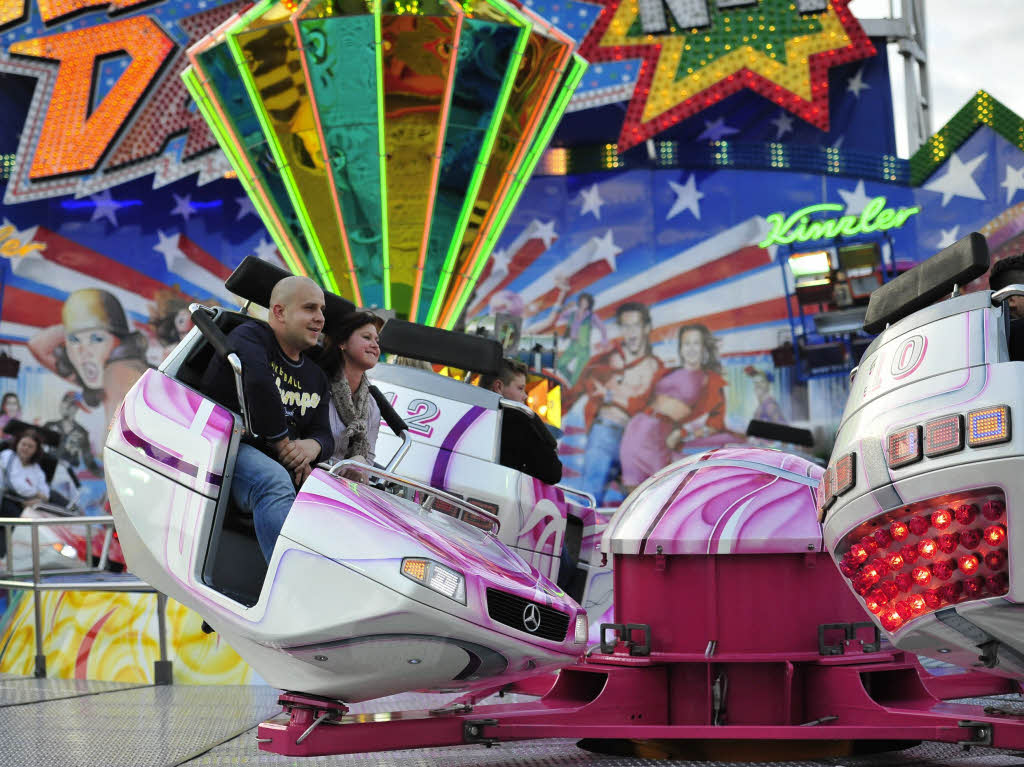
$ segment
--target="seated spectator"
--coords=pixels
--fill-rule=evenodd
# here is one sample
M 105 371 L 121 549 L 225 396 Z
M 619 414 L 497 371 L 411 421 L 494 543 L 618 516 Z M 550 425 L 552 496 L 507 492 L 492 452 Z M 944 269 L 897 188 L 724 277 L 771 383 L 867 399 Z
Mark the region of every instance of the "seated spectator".
M 562 480 L 562 466 L 557 454 L 557 443 L 543 422 L 536 413 L 527 414 L 513 408 L 507 408 L 502 411 L 502 435 L 499 461 L 502 465 L 519 470 L 550 484 L 556 484 Z M 518 360 L 504 358 L 501 376 L 481 376 L 479 385 L 497 393 L 506 399 L 525 404 L 527 366 Z
M 39 464 L 39 459 L 42 453 L 42 444 L 38 433 L 33 429 L 26 429 L 19 434 L 13 448 L 9 448 L 0 452 L 0 475 L 2 479 L 2 507 L 0 507 L 0 516 L 7 518 L 16 518 L 21 517 L 25 507 L 35 503 L 46 502 L 49 498 L 50 492 L 43 469 Z M 0 556 L 6 556 L 6 536 L 0 527 Z
M 318 361 L 330 380 L 331 404 L 329 409 L 331 432 L 334 442 L 333 460 L 353 459 L 369 465 L 373 464 L 381 415 L 378 405 L 369 392 L 369 383 L 365 373 L 376 365 L 380 355 L 378 336 L 384 320 L 369 312 L 361 311 L 347 315 L 334 332 L 336 338 L 330 339 Z M 351 478 L 358 478 L 358 472 L 350 472 Z
M 245 399 L 254 434 L 246 434 L 238 452 L 231 488 L 231 500 L 241 509 L 252 513 L 261 551 L 269 563 L 277 539 L 297 492 L 317 461 L 332 454 L 334 447 L 329 418 L 329 383 L 322 369 L 303 353 L 316 345 L 324 324 L 324 292 L 308 277 L 289 276 L 277 282 L 271 293 L 266 324 L 252 319 L 235 328 L 228 336 L 242 362 Z M 226 407 L 239 410 L 233 373 L 225 360 L 217 355 L 203 377 L 202 391 Z

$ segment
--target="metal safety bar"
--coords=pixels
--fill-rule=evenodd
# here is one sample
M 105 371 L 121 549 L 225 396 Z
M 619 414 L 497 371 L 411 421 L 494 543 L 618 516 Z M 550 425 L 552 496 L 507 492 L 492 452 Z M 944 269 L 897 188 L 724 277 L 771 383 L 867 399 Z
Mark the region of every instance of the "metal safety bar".
M 422 508 L 430 510 L 436 500 L 441 500 L 448 504 L 458 507 L 464 512 L 480 517 L 488 521 L 493 526 L 485 531 L 496 536 L 500 529 L 500 520 L 498 516 L 454 495 L 409 478 L 395 474 L 385 469 L 379 469 L 352 459 L 346 459 L 328 466 L 326 471 L 333 476 L 338 477 L 341 471 L 351 468 L 363 474 L 375 476 L 414 491 L 421 493 L 426 496 L 420 503 Z
M 597 509 L 596 499 L 591 493 L 578 490 L 562 484 L 558 484 L 554 486 L 563 492 L 564 495 L 574 497 L 581 500 L 581 504 L 573 501 L 574 505 L 589 509 Z
M 158 595 L 159 660 L 155 662 L 155 684 L 171 684 L 171 662 L 167 659 L 166 625 L 164 614 L 166 607 L 166 596 L 138 578 L 115 581 L 80 581 L 58 580 L 47 582 L 42 580 L 44 574 L 74 575 L 93 572 L 100 573 L 105 570 L 110 536 L 105 541 L 100 560 L 102 567 L 42 571 L 40 564 L 39 527 L 48 526 L 84 525 L 87 531 L 86 548 L 90 558 L 92 551 L 92 526 L 108 526 L 112 534 L 114 521 L 113 516 L 76 516 L 32 519 L 18 518 L 0 518 L 0 524 L 4 525 L 8 543 L 7 556 L 7 577 L 0 579 L 0 589 L 31 591 L 33 595 L 33 613 L 36 651 L 34 677 L 46 678 L 46 659 L 43 647 L 43 613 L 41 605 L 41 591 L 115 592 L 154 593 Z M 21 579 L 12 569 L 11 531 L 13 527 L 30 527 L 32 561 L 31 580 Z
M 993 305 L 1001 303 L 1011 297 L 1018 296 L 1024 296 L 1024 284 L 1012 284 L 992 293 L 991 298 Z

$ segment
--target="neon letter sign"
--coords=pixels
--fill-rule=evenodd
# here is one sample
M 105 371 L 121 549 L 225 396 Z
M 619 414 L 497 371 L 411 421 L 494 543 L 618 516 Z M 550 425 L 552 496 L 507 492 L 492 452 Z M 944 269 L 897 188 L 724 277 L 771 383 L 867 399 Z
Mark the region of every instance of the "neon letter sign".
M 872 199 L 859 216 L 848 215 L 820 221 L 811 221 L 810 217 L 813 213 L 842 211 L 844 206 L 834 203 L 824 203 L 805 207 L 788 216 L 780 212 L 772 213 L 766 217 L 772 228 L 769 234 L 758 246 L 764 248 L 776 243 L 784 244 L 844 236 L 852 236 L 880 230 L 900 228 L 913 215 L 921 211 L 918 207 L 894 209 L 886 208 L 887 198 L 880 196 Z

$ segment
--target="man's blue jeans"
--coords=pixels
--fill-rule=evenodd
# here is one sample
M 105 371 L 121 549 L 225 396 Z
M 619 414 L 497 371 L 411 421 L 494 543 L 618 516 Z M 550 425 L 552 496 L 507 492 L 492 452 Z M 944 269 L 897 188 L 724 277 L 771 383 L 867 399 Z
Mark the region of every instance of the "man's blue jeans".
M 609 480 L 614 468 L 619 465 L 619 449 L 625 427 L 598 419 L 594 421 L 588 433 L 584 452 L 581 482 L 581 489 L 592 494 L 600 507 L 604 499 L 606 484 Z
M 252 512 L 258 542 L 265 559 L 269 562 L 278 537 L 296 496 L 296 492 L 291 475 L 283 465 L 250 445 L 243 443 L 239 447 L 231 489 L 231 499 L 239 508 Z

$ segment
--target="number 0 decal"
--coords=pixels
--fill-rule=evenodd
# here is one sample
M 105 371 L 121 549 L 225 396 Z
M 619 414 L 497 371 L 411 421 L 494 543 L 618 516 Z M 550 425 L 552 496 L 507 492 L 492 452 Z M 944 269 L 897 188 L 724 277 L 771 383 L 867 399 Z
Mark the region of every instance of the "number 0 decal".
M 927 338 L 921 335 L 913 335 L 904 340 L 895 352 L 891 367 L 891 374 L 894 379 L 899 380 L 905 378 L 915 372 L 922 362 L 927 348 Z

